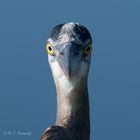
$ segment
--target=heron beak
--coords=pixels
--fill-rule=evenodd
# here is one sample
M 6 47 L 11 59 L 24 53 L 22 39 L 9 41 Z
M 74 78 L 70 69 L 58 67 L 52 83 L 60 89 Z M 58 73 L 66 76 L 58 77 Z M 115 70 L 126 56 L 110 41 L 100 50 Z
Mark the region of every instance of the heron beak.
M 62 49 L 59 54 L 58 61 L 58 62 L 64 73 L 66 77 L 70 79 L 73 76 L 78 72 L 80 68 L 81 60 L 80 50 L 79 46 L 76 45 L 71 43 L 68 43 L 64 45 L 63 44 Z

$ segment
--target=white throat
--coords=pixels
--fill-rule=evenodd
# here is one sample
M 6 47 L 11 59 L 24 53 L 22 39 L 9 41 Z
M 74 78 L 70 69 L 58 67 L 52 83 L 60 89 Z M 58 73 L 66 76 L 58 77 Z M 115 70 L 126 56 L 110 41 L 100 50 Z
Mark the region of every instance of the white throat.
M 57 88 L 67 95 L 68 94 L 72 92 L 80 83 L 80 81 L 84 78 L 82 77 L 86 77 L 88 72 L 88 64 L 84 62 L 81 63 L 81 67 L 79 71 L 76 75 L 69 79 L 69 78 L 65 76 L 63 71 L 57 61 L 52 61 L 54 62 L 49 62 L 52 70 L 52 72 L 56 86 L 58 86 Z

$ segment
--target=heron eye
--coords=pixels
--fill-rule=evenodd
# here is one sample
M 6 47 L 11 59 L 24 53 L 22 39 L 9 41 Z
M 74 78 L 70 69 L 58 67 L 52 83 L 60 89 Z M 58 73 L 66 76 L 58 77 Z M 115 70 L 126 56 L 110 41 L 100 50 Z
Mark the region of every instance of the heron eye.
M 84 51 L 85 55 L 89 55 L 92 49 L 92 44 L 89 44 L 85 49 Z
M 49 43 L 46 44 L 46 49 L 49 54 L 51 55 L 55 55 L 55 52 L 51 44 Z

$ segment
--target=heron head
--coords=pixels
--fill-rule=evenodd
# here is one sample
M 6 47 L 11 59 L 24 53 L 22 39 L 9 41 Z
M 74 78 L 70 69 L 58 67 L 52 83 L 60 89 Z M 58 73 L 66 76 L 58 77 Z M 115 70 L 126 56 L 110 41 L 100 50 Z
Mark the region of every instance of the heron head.
M 86 27 L 83 26 L 77 23 L 75 23 L 71 22 L 71 23 L 62 24 L 55 26 L 51 32 L 46 45 L 46 49 L 48 53 L 48 58 L 50 66 L 52 70 L 53 75 L 55 80 L 58 80 L 63 77 L 64 78 L 71 80 L 74 77 L 81 79 L 81 77 L 85 77 L 87 76 L 90 64 L 91 55 L 92 45 L 92 40 L 89 32 Z

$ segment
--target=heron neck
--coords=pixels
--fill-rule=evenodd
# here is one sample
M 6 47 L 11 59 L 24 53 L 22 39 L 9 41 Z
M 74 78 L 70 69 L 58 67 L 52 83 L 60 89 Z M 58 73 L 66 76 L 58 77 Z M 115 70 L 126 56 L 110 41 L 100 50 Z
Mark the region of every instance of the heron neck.
M 89 139 L 90 128 L 89 115 L 89 109 L 88 92 L 87 83 L 87 79 L 81 79 L 77 85 L 71 90 L 64 90 L 61 88 L 62 86 L 60 82 L 56 82 L 57 96 L 57 114 L 56 125 L 63 126 L 70 129 L 75 131 L 76 132 L 81 134 L 79 135 L 83 138 L 81 139 L 87 140 Z

